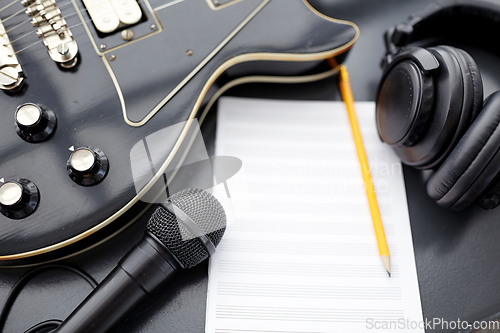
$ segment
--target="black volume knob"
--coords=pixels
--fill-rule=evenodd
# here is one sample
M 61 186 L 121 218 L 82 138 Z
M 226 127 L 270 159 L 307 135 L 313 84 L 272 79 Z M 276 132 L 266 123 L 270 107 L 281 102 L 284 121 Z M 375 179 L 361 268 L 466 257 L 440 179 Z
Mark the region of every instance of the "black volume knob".
M 16 131 L 19 136 L 26 141 L 32 143 L 37 143 L 48 139 L 55 131 L 57 123 L 57 119 L 53 111 L 39 105 L 32 103 L 25 103 L 18 107 L 15 114 L 15 121 Z
M 67 170 L 70 177 L 77 184 L 84 186 L 90 186 L 100 183 L 106 176 L 109 169 L 109 162 L 107 157 L 99 148 L 83 147 L 75 150 L 70 157 L 67 163 Z
M 22 219 L 32 214 L 37 208 L 39 201 L 39 191 L 35 184 L 28 180 L 24 179 L 12 179 L 0 185 L 0 213 L 9 218 L 14 219 Z

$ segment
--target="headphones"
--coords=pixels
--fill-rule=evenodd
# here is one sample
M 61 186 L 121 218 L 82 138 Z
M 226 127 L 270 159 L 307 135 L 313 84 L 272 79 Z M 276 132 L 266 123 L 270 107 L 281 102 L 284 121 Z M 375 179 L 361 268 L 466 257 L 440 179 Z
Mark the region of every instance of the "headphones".
M 482 0 L 448 0 L 435 3 L 387 31 L 384 36 L 387 53 L 382 62 L 383 72 L 376 99 L 376 123 L 380 138 L 392 147 L 403 163 L 418 169 L 435 169 L 427 184 L 427 192 L 440 206 L 460 211 L 474 202 L 485 209 L 492 209 L 500 204 L 500 140 L 500 91 L 494 92 L 483 102 L 483 88 L 481 76 L 474 59 L 466 52 L 457 48 L 443 45 L 427 48 L 407 46 L 412 43 L 435 37 L 484 47 L 486 45 L 500 54 L 497 43 L 490 39 L 494 32 L 500 31 L 500 4 Z

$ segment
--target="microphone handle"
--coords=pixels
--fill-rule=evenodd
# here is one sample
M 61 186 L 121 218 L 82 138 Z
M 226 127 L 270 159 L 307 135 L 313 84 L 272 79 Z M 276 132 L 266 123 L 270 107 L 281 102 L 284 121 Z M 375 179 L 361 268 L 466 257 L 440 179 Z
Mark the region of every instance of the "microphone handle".
M 118 265 L 57 329 L 53 333 L 105 333 L 126 318 L 130 311 L 141 302 L 160 285 L 168 280 L 175 274 L 176 270 L 182 269 L 180 265 L 152 235 L 146 233 L 145 237 L 120 261 Z

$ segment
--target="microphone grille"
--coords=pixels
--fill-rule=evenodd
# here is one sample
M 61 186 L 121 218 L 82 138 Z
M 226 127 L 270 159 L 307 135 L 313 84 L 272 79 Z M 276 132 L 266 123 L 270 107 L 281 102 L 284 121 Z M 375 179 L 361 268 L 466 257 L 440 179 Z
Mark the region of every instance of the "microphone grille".
M 150 233 L 154 235 L 172 252 L 185 268 L 190 268 L 200 263 L 207 258 L 209 254 L 202 242 L 192 234 L 176 216 L 162 206 L 159 206 L 148 222 L 147 229 Z M 225 231 L 226 225 L 226 216 L 223 208 L 217 199 L 209 193 L 200 189 L 186 189 L 169 197 L 169 201 L 181 210 L 193 220 L 201 229 L 206 236 L 212 241 L 215 246 L 219 244 Z

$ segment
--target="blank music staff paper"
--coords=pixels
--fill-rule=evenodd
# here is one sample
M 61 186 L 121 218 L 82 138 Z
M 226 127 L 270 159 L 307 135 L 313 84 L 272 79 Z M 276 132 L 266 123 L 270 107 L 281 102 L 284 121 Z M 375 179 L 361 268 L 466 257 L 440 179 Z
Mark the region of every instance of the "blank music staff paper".
M 219 185 L 213 191 L 225 206 L 230 224 L 216 253 L 210 260 L 206 328 L 207 333 L 267 332 L 272 333 L 381 332 L 424 332 L 422 313 L 401 162 L 389 147 L 381 143 L 375 128 L 375 103 L 358 101 L 356 108 L 391 255 L 392 277 L 388 275 L 380 259 L 361 172 L 344 102 L 308 101 L 280 101 L 224 97 L 219 102 L 216 144 L 216 155 L 238 157 L 243 163 L 238 182 L 228 179 L 226 187 Z

